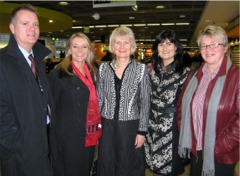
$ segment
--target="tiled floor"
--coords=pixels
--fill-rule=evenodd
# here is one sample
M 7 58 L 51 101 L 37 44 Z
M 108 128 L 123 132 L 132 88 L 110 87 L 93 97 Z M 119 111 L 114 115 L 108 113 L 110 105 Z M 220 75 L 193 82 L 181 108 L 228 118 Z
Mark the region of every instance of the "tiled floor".
M 190 176 L 190 164 L 185 167 L 185 172 L 179 176 Z M 145 173 L 145 176 L 160 176 L 162 175 L 155 174 L 151 172 L 151 171 L 147 169 Z M 238 163 L 235 170 L 235 175 L 233 176 L 240 176 L 240 168 L 239 163 Z

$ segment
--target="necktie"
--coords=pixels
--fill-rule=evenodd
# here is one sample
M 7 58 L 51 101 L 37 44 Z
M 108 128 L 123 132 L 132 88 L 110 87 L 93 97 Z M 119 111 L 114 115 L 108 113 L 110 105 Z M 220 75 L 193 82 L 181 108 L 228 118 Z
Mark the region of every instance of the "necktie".
M 31 63 L 31 69 L 36 79 L 37 75 L 37 71 L 36 64 L 33 58 L 32 54 L 30 54 L 28 58 L 30 59 Z
M 47 120 L 49 124 L 51 112 L 50 107 L 48 103 L 47 98 L 43 90 L 43 88 L 41 84 L 40 80 L 38 76 L 36 64 L 32 55 L 31 53 L 28 57 L 31 62 L 31 69 L 34 75 L 39 86 L 41 92 L 44 98 L 46 104 L 47 110 L 47 118 L 49 120 Z

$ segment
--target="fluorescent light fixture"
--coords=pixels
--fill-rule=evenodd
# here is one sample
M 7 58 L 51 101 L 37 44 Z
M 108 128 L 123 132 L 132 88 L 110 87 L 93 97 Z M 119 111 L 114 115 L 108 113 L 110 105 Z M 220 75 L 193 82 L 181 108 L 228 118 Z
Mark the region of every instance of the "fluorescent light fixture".
M 132 20 L 133 19 L 135 19 L 135 17 L 131 16 L 128 18 Z
M 146 24 L 133 24 L 133 26 L 146 26 Z
M 158 9 L 162 9 L 166 7 L 162 5 L 157 6 L 154 8 Z
M 189 25 L 189 23 L 176 23 L 176 25 Z
M 70 4 L 68 2 L 62 1 L 64 2 L 59 2 L 58 5 L 64 6 L 68 6 Z
M 175 25 L 175 23 L 161 23 L 162 27 L 163 26 Z
M 179 39 L 179 41 L 189 41 L 186 39 Z
M 132 24 L 122 24 L 119 26 L 132 26 Z
M 82 29 L 84 27 L 80 26 L 73 26 L 72 29 Z
M 95 28 L 106 28 L 108 26 L 104 25 L 95 25 Z
M 112 24 L 114 25 L 107 25 L 107 27 L 119 27 L 119 25 L 115 24 L 117 25 Z
M 160 23 L 150 23 L 148 24 L 146 25 L 148 26 L 160 26 Z
M 93 26 L 89 26 L 89 28 L 96 28 Z

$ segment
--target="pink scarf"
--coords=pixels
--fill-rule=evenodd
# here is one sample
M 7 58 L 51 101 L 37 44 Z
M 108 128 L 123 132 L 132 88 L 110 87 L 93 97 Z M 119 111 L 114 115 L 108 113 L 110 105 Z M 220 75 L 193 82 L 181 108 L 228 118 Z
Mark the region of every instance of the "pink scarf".
M 88 68 L 86 63 L 84 63 L 84 69 L 86 76 L 87 77 L 84 77 L 74 64 L 75 63 L 71 62 L 71 67 L 72 65 L 73 70 L 79 79 L 81 79 L 88 88 L 90 93 L 88 105 L 87 109 L 86 124 L 86 130 L 85 143 L 85 147 L 98 145 L 97 144 L 102 132 L 101 125 L 101 120 L 100 115 L 98 98 L 96 90 L 94 85 Z

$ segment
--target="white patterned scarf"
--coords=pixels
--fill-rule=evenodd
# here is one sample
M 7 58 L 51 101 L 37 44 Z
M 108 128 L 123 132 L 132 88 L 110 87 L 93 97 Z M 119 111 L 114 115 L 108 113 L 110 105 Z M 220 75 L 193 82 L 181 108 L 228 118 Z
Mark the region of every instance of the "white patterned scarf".
M 217 111 L 222 93 L 222 90 L 224 86 L 226 75 L 218 77 L 213 89 L 209 102 L 207 114 L 206 129 L 204 138 L 203 155 L 203 163 L 202 176 L 214 176 L 215 172 L 214 161 L 214 153 L 216 133 L 216 121 Z M 182 105 L 181 110 L 182 108 L 181 123 L 180 131 L 179 146 L 179 152 L 178 152 L 180 156 L 186 158 L 186 157 L 190 158 L 190 153 L 192 145 L 192 141 L 191 120 L 190 121 L 191 113 L 191 109 L 190 105 L 193 95 L 197 88 L 198 82 L 197 78 L 195 77 L 196 73 L 195 74 L 190 81 L 184 93 L 182 100 Z M 227 66 L 227 72 L 232 64 L 228 57 Z

